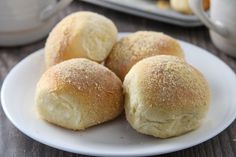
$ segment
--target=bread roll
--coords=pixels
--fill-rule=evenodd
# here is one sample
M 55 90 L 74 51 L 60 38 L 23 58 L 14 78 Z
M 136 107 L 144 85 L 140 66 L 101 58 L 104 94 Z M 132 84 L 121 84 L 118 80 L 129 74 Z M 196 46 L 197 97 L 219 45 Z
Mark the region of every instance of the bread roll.
M 123 106 L 122 84 L 119 78 L 115 74 L 105 67 L 99 64 L 89 60 L 80 58 L 65 61 L 50 68 L 45 72 L 37 84 L 36 95 L 36 102 L 38 111 L 41 117 L 47 121 L 66 128 L 75 130 L 79 130 L 108 121 L 115 118 L 122 112 Z
M 165 10 L 170 8 L 170 5 L 169 0 L 157 0 L 156 4 L 159 9 L 161 9 Z
M 77 12 L 65 17 L 62 21 L 57 24 L 50 34 L 47 40 L 45 47 L 45 59 L 47 67 L 54 65 L 68 59 L 75 58 L 87 58 L 94 61 L 101 62 L 106 58 L 117 39 L 117 31 L 116 27 L 111 20 L 101 15 L 95 13 L 89 12 Z
M 126 76 L 123 83 L 125 94 L 125 110 L 127 119 L 131 126 L 139 132 L 145 134 L 155 136 L 155 137 L 166 138 L 183 134 L 199 127 L 208 110 L 210 98 L 210 91 L 207 82 L 199 71 L 187 63 L 183 59 L 173 56 L 161 55 L 147 58 L 140 61 L 135 65 L 132 68 Z
M 189 5 L 189 0 L 170 0 L 170 4 L 173 10 L 174 9 L 176 11 L 181 12 L 179 13 L 191 14 L 193 13 Z M 210 4 L 210 0 L 203 0 L 203 6 L 204 10 L 210 9 L 209 8 Z
M 176 40 L 162 33 L 147 31 L 141 31 L 134 33 L 127 36 L 118 41 L 114 46 L 106 61 L 105 62 L 105 66 L 106 66 L 114 72 L 115 72 L 120 79 L 123 80 L 125 76 L 133 65 L 140 60 L 144 58 L 156 55 L 164 54 L 169 55 L 174 55 L 180 57 L 184 57 L 184 53 L 179 44 Z

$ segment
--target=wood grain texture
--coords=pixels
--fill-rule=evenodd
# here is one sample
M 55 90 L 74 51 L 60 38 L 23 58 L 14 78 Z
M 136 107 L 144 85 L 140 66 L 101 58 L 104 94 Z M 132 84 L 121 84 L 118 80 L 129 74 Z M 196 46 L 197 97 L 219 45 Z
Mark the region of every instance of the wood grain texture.
M 236 59 L 230 57 L 218 51 L 212 43 L 209 37 L 208 31 L 205 27 L 189 28 L 185 28 L 146 19 L 134 16 L 89 4 L 77 0 L 70 5 L 67 9 L 59 14 L 59 20 L 72 12 L 86 10 L 97 12 L 106 16 L 115 22 L 120 32 L 134 32 L 140 30 L 149 30 L 160 31 L 179 39 L 192 43 L 209 51 L 220 58 L 232 68 L 236 73 Z M 23 134 L 12 125 L 3 112 L 2 108 L 0 106 L 0 157 L 81 157 L 85 155 L 74 154 L 52 148 L 43 144 L 41 144 L 31 139 Z M 160 155 L 160 157 L 228 157 L 236 157 L 236 124 L 234 121 L 227 129 L 217 136 L 201 144 L 187 149 L 176 152 L 163 155 Z M 0 87 L 3 81 L 3 80 L 12 67 L 25 57 L 38 49 L 44 47 L 46 37 L 40 41 L 28 45 L 10 48 L 0 47 Z

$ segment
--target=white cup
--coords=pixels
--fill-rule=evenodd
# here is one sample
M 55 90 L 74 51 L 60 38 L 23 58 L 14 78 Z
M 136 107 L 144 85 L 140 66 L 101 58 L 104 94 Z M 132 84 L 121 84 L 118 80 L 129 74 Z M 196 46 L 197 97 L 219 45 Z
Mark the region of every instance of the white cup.
M 72 2 L 72 0 L 60 0 L 58 3 L 57 0 L 0 0 L 0 46 L 12 46 L 21 45 L 33 42 L 46 36 L 55 24 L 56 22 L 56 13 L 64 8 Z
M 207 16 L 203 10 L 202 5 L 202 0 L 190 0 L 190 6 L 196 16 L 198 16 L 203 23 L 210 29 L 210 35 L 213 42 L 217 48 L 218 48 L 227 54 L 236 57 L 236 0 L 211 0 L 210 15 L 210 17 Z

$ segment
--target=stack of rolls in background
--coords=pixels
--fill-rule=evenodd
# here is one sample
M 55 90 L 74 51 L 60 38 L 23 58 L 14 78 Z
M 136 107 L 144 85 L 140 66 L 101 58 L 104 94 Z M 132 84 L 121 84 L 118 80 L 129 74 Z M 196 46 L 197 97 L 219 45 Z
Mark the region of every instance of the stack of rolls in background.
M 191 0 L 157 0 L 156 4 L 159 9 L 165 9 L 163 10 L 171 9 L 179 13 L 185 14 L 188 15 L 192 15 L 193 13 L 193 12 L 189 4 L 189 1 Z M 210 0 L 202 0 L 202 6 L 205 11 L 207 11 L 210 7 Z

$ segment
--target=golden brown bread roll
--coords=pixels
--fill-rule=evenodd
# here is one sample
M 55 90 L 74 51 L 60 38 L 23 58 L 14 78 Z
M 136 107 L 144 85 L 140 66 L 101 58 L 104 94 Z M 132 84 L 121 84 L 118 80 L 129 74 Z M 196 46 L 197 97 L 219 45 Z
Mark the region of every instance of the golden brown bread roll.
M 156 4 L 159 9 L 163 9 L 163 10 L 171 8 L 170 7 L 170 5 L 169 0 L 157 0 Z
M 120 79 L 123 80 L 125 76 L 133 65 L 140 60 L 147 57 L 157 55 L 163 54 L 170 55 L 174 55 L 180 57 L 184 57 L 184 53 L 179 44 L 176 40 L 162 33 L 147 31 L 140 31 L 135 33 L 134 33 L 127 36 L 123 38 L 116 43 L 112 49 L 112 50 L 105 62 L 105 66 L 106 66 L 114 72 L 115 72 Z
M 62 62 L 48 69 L 43 75 L 37 84 L 36 95 L 36 102 L 38 111 L 41 117 L 47 121 L 63 127 L 75 130 L 79 130 L 111 120 L 118 116 L 123 111 L 123 103 L 122 84 L 119 78 L 115 74 L 105 67 L 95 62 L 86 59 L 78 58 Z
M 116 27 L 111 20 L 101 15 L 95 13 L 89 12 L 77 12 L 65 17 L 62 21 L 57 24 L 50 34 L 46 42 L 45 49 L 45 56 L 46 66 L 49 67 L 56 64 L 68 59 L 81 57 L 83 58 L 87 58 L 94 61 L 101 62 L 106 58 L 117 39 L 117 31 Z
M 199 71 L 187 63 L 182 59 L 174 56 L 160 55 L 143 59 L 133 66 L 132 68 L 126 76 L 123 84 L 125 95 L 125 110 L 127 119 L 131 126 L 139 132 L 145 134 L 155 136 L 155 137 L 166 138 L 183 134 L 199 127 L 208 110 L 210 98 L 210 90 L 207 82 Z
M 191 14 L 193 13 L 189 5 L 189 0 L 170 0 L 170 4 L 173 10 L 174 9 L 176 11 L 181 12 L 179 13 Z M 210 9 L 209 8 L 210 4 L 210 0 L 203 0 L 203 6 L 204 10 Z

